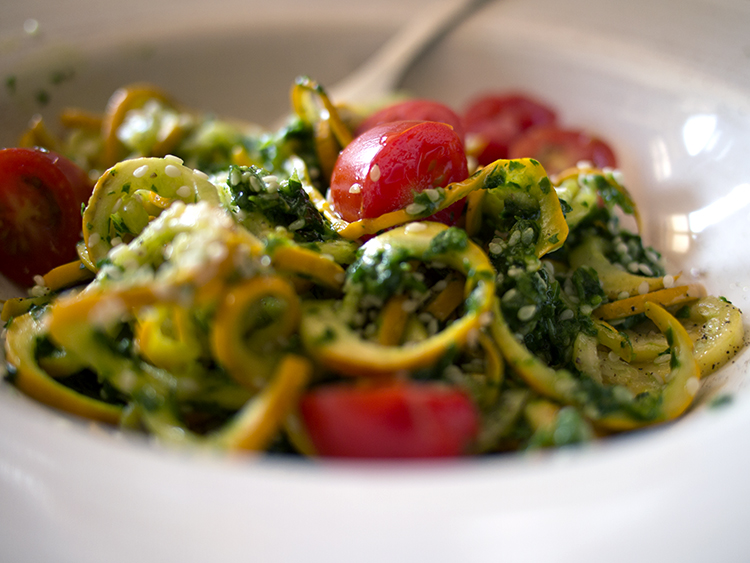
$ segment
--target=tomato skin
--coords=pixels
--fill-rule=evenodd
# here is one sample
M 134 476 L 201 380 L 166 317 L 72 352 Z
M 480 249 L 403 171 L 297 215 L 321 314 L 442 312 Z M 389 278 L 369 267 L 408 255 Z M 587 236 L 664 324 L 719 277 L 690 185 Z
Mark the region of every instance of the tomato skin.
M 445 186 L 450 183 L 468 178 L 468 167 L 462 143 L 455 131 L 445 123 L 417 121 L 397 121 L 378 125 L 358 136 L 339 154 L 332 176 L 329 196 L 334 207 L 343 219 L 350 222 L 365 218 L 376 218 L 388 212 L 404 208 L 413 202 L 414 192 L 421 192 L 427 188 Z M 465 203 L 461 201 L 440 213 L 444 216 L 451 215 L 457 220 Z M 356 185 L 359 189 L 350 189 Z
M 55 153 L 40 149 L 22 148 L 0 149 L 0 272 L 15 283 L 24 286 L 33 285 L 33 277 L 47 272 L 53 268 L 76 258 L 76 243 L 80 240 L 81 226 L 81 205 L 87 201 L 94 186 L 86 173 L 71 161 Z
M 358 136 L 378 125 L 391 122 L 408 120 L 415 121 L 432 121 L 445 123 L 451 126 L 464 144 L 465 134 L 461 118 L 449 107 L 441 103 L 427 99 L 412 99 L 396 103 L 377 111 L 366 118 L 359 126 L 354 135 Z
M 562 129 L 552 126 L 531 129 L 515 141 L 509 149 L 509 158 L 533 158 L 539 161 L 545 168 L 548 174 L 553 175 L 574 166 L 581 161 L 588 161 L 598 168 L 613 167 L 617 166 L 616 156 L 607 143 L 580 130 L 572 129 Z
M 445 385 L 434 383 L 393 383 L 376 386 L 328 385 L 309 391 L 301 400 L 300 411 L 311 439 L 319 455 L 335 457 L 360 458 L 419 458 L 452 457 L 466 454 L 478 431 L 479 425 L 476 408 L 463 392 Z
M 476 136 L 482 142 L 487 144 L 477 156 L 480 165 L 487 165 L 499 159 L 508 158 L 509 147 L 519 135 L 533 127 L 552 124 L 558 120 L 555 111 L 547 106 L 522 94 L 511 93 L 501 95 L 491 94 L 478 97 L 470 103 L 463 115 L 463 122 L 466 133 Z

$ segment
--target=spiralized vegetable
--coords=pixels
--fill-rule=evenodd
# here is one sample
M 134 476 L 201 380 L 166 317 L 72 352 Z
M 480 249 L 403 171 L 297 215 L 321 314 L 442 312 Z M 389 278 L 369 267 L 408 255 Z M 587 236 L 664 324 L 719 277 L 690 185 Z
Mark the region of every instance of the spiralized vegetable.
M 153 435 L 165 441 L 216 448 L 317 454 L 314 435 L 299 407 L 306 394 L 335 386 L 368 389 L 374 386 L 436 384 L 461 392 L 470 402 L 479 424 L 461 453 L 488 453 L 567 444 L 676 419 L 689 408 L 704 378 L 730 361 L 744 343 L 741 313 L 734 305 L 664 272 L 657 253 L 619 225 L 618 217 L 630 213 L 640 225 L 638 210 L 616 171 L 596 169 L 584 163 L 551 179 L 534 159 L 500 160 L 478 169 L 464 181 L 436 187 L 420 204 L 361 221 L 345 222 L 324 195 L 339 151 L 349 143 L 361 117 L 354 109 L 335 105 L 317 83 L 303 77 L 292 88 L 293 115 L 286 127 L 271 132 L 180 108 L 164 93 L 146 84 L 118 90 L 102 116 L 71 109 L 62 115 L 66 133 L 58 139 L 37 118 L 21 143 L 54 147 L 100 177 L 83 214 L 79 261 L 48 272 L 34 297 L 6 300 L 2 313 L 10 381 L 32 398 L 66 412 Z M 468 205 L 456 226 L 431 222 L 431 216 L 464 198 Z

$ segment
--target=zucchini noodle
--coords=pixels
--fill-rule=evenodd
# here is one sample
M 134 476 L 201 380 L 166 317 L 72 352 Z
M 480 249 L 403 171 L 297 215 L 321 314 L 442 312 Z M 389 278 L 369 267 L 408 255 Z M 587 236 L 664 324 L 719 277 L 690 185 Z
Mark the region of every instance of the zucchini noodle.
M 249 450 L 315 456 L 318 444 L 304 400 L 326 389 L 363 390 L 434 384 L 467 398 L 479 422 L 464 453 L 484 454 L 568 444 L 674 420 L 689 409 L 705 377 L 729 363 L 745 342 L 741 312 L 729 302 L 666 272 L 658 253 L 620 224 L 622 215 L 631 215 L 640 229 L 640 212 L 617 171 L 582 164 L 549 178 L 540 162 L 530 158 L 496 161 L 473 171 L 466 179 L 414 194 L 414 203 L 376 217 L 345 222 L 326 193 L 340 151 L 350 143 L 363 115 L 330 99 L 323 88 L 309 78 L 299 78 L 291 90 L 292 113 L 288 123 L 276 132 L 183 108 L 151 85 L 137 84 L 116 91 L 102 115 L 70 108 L 61 115 L 65 133 L 57 137 L 37 118 L 20 141 L 64 152 L 99 177 L 83 216 L 79 258 L 44 275 L 32 297 L 6 300 L 2 310 L 9 381 L 30 397 L 63 411 L 176 443 L 223 450 Z M 435 214 L 465 199 L 464 214 L 451 227 L 435 221 Z

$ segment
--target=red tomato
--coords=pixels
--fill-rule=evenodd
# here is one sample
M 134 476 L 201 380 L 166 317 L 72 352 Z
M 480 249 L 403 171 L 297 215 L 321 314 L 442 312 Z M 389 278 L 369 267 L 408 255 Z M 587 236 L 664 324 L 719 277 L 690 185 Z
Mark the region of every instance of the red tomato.
M 86 172 L 64 157 L 41 149 L 19 148 L 0 149 L 0 272 L 18 285 L 32 285 L 34 275 L 42 274 L 59 265 L 76 259 L 76 246 L 81 234 L 81 205 L 88 200 L 93 186 Z
M 363 387 L 342 384 L 323 386 L 308 392 L 301 400 L 300 411 L 311 439 L 318 453 L 323 456 L 368 458 L 418 458 L 458 456 L 466 453 L 478 431 L 478 416 L 474 405 L 463 392 L 445 385 L 433 383 L 396 383 L 383 386 Z
M 415 194 L 432 187 L 443 187 L 450 183 L 465 180 L 468 176 L 467 161 L 460 138 L 450 126 L 439 122 L 396 121 L 376 126 L 357 137 L 339 154 L 331 179 L 330 196 L 333 205 L 343 219 L 350 222 L 365 218 L 376 218 L 385 213 L 407 207 L 413 200 Z M 463 209 L 463 200 L 436 215 L 436 220 L 448 221 L 451 214 L 456 220 Z
M 466 133 L 476 136 L 483 143 L 487 143 L 477 157 L 480 165 L 487 165 L 499 159 L 508 158 L 509 147 L 520 134 L 532 127 L 556 123 L 556 113 L 550 108 L 521 94 L 509 94 L 505 95 L 486 95 L 478 98 L 471 102 L 462 118 Z
M 412 99 L 391 105 L 380 110 L 367 117 L 357 129 L 355 135 L 359 135 L 377 125 L 390 122 L 408 120 L 441 122 L 451 126 L 463 143 L 465 139 L 464 129 L 460 117 L 450 108 L 442 103 L 425 99 Z
M 533 158 L 539 161 L 545 168 L 548 174 L 556 174 L 567 168 L 575 166 L 579 161 L 589 161 L 597 168 L 616 167 L 616 158 L 611 148 L 603 141 L 579 130 L 565 130 L 552 126 L 531 129 L 515 141 L 510 148 L 509 158 Z

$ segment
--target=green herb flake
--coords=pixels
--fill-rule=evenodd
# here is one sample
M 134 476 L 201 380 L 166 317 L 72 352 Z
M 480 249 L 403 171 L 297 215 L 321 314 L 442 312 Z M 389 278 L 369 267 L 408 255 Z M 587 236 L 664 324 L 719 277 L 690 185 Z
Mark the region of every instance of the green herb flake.
M 467 233 L 463 230 L 455 227 L 451 227 L 436 235 L 432 240 L 428 249 L 425 254 L 425 259 L 428 260 L 450 253 L 459 253 L 465 250 L 468 246 L 469 239 Z
M 75 72 L 72 68 L 64 70 L 58 70 L 53 72 L 50 77 L 50 82 L 54 85 L 59 85 L 63 83 L 72 79 L 75 75 Z
M 319 336 L 315 341 L 315 345 L 326 345 L 331 343 L 336 340 L 337 336 L 336 332 L 330 327 L 326 327 L 326 328 Z
M 36 93 L 36 99 L 37 103 L 41 106 L 46 106 L 50 101 L 50 94 L 46 90 L 42 89 Z
M 539 187 L 542 192 L 546 195 L 551 191 L 552 187 L 552 185 L 548 177 L 544 176 L 539 182 Z
M 11 94 L 15 94 L 17 86 L 17 77 L 14 75 L 8 75 L 5 80 L 5 84 L 7 91 Z

